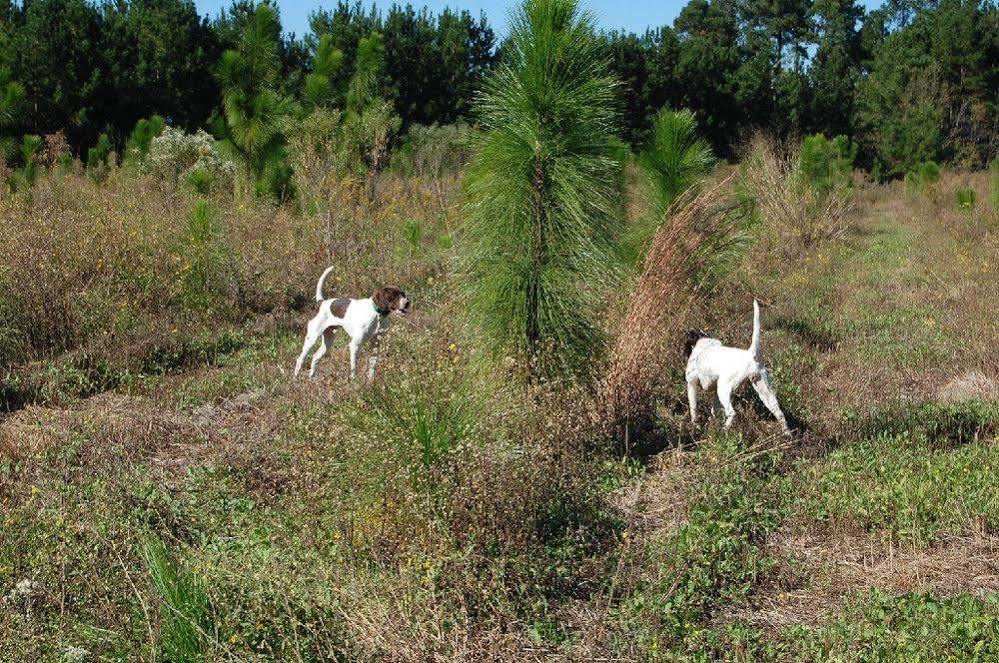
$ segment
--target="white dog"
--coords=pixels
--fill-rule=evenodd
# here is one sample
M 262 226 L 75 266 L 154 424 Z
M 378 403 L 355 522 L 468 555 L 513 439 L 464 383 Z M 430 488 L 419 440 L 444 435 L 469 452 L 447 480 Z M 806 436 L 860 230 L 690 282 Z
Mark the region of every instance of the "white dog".
M 378 358 L 378 337 L 389 329 L 388 317 L 392 312 L 404 317 L 410 310 L 410 301 L 400 288 L 393 286 L 379 288 L 369 299 L 325 299 L 323 295 L 323 282 L 334 267 L 328 267 L 317 282 L 315 297 L 320 304 L 317 314 L 309 321 L 302 351 L 296 362 L 295 373 L 297 378 L 307 353 L 319 340 L 322 344 L 312 357 L 309 374 L 310 378 L 314 377 L 317 363 L 325 355 L 337 329 L 342 328 L 350 338 L 350 374 L 353 379 L 356 373 L 357 352 L 366 341 L 372 340 L 374 349 L 369 360 L 368 379 L 373 379 Z
M 710 337 L 699 331 L 689 331 L 685 346 L 687 356 L 686 379 L 691 419 L 695 424 L 697 420 L 697 392 L 699 388 L 706 390 L 716 385 L 717 396 L 726 414 L 725 429 L 729 428 L 735 416 L 735 411 L 731 402 L 731 395 L 744 381 L 749 380 L 763 403 L 779 422 L 787 435 L 791 433 L 772 387 L 769 374 L 760 357 L 760 311 L 758 303 L 754 300 L 754 325 L 750 347 L 746 350 L 723 345 L 720 340 Z

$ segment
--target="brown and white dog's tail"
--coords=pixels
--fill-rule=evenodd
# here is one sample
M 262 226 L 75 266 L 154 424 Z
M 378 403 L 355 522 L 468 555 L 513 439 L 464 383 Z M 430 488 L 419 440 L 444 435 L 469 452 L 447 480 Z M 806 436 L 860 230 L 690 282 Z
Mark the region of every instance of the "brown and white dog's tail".
M 325 280 L 328 275 L 334 268 L 330 266 L 323 272 L 319 279 L 317 283 L 316 289 L 315 298 L 317 302 L 321 302 L 325 299 L 323 293 L 323 285 Z
M 760 350 L 761 324 L 760 321 L 760 310 L 758 302 L 754 299 L 753 305 L 754 309 L 754 318 L 751 344 L 748 350 L 753 357 L 758 361 L 761 361 Z

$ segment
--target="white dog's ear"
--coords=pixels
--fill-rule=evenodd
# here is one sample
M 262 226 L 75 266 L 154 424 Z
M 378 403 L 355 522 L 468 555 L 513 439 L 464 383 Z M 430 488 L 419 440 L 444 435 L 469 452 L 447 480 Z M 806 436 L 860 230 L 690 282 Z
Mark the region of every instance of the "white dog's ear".
M 685 358 L 689 358 L 698 341 L 708 336 L 704 333 L 698 330 L 690 330 L 687 334 L 684 343 L 684 354 Z

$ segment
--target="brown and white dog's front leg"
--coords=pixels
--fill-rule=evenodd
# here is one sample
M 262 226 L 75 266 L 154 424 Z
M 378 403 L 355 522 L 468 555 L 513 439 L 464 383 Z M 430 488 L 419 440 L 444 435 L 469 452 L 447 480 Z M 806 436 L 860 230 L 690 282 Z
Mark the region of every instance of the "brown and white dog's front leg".
M 379 337 L 376 335 L 372 340 L 372 350 L 369 359 L 369 366 L 367 375 L 367 379 L 369 383 L 373 381 L 379 356 Z
M 350 359 L 350 376 L 352 380 L 356 377 L 357 354 L 361 343 L 360 338 L 354 339 L 353 337 L 349 345 Z

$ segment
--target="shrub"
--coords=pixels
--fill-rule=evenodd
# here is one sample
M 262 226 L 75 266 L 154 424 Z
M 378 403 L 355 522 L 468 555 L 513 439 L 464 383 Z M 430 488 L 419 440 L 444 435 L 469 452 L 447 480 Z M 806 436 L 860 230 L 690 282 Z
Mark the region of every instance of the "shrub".
M 231 297 L 234 284 L 231 252 L 225 239 L 219 212 L 207 200 L 199 199 L 194 204 L 189 215 L 182 251 L 186 261 L 181 267 L 180 282 L 180 299 L 186 307 L 211 311 L 219 302 L 227 302 Z
M 208 634 L 213 631 L 208 596 L 203 584 L 190 570 L 171 559 L 163 543 L 155 538 L 146 542 L 143 549 L 143 556 L 150 581 L 161 603 L 160 626 L 160 645 L 164 659 L 168 661 L 204 661 L 208 652 Z
M 707 143 L 697 136 L 695 115 L 689 110 L 674 111 L 664 107 L 654 116 L 652 123 L 652 137 L 649 144 L 639 157 L 639 163 L 651 181 L 656 195 L 655 215 L 661 219 L 669 207 L 679 195 L 691 187 L 713 167 L 715 160 Z
M 963 189 L 955 191 L 954 197 L 956 209 L 963 211 L 968 211 L 974 208 L 976 200 L 976 192 L 971 189 Z
M 187 134 L 181 130 L 167 126 L 159 135 L 152 138 L 145 166 L 150 172 L 161 179 L 172 182 L 183 180 L 198 188 L 191 180 L 191 174 L 198 172 L 193 179 L 202 184 L 207 182 L 219 188 L 231 188 L 236 170 L 235 164 L 221 155 L 216 142 L 209 134 L 202 130 L 192 134 Z
M 161 134 L 165 127 L 165 118 L 154 114 L 151 118 L 138 120 L 125 146 L 124 163 L 140 163 L 144 161 L 149 151 L 153 139 Z
M 772 246 L 785 253 L 794 253 L 819 242 L 840 237 L 846 232 L 850 212 L 853 207 L 851 191 L 845 173 L 851 150 L 847 149 L 842 141 L 810 140 L 808 162 L 803 163 L 800 149 L 794 148 L 786 150 L 767 138 L 758 135 L 750 143 L 740 170 L 742 185 L 757 207 L 764 237 Z
M 485 336 L 485 347 L 497 356 L 508 352 L 524 362 L 531 381 L 587 369 L 601 337 L 593 315 L 599 305 L 598 292 L 612 277 L 608 226 L 620 208 L 618 147 L 613 132 L 617 119 L 613 100 L 619 84 L 609 73 L 589 14 L 580 14 L 576 0 L 525 0 L 514 17 L 509 45 L 511 58 L 493 73 L 478 104 L 485 130 L 466 179 L 467 223 L 465 230 L 466 303 L 471 316 Z
M 43 140 L 40 136 L 34 135 L 26 135 L 22 137 L 20 149 L 20 154 L 22 167 L 14 173 L 12 180 L 13 187 L 21 189 L 30 188 L 36 179 L 38 168 L 38 161 L 43 149 Z
M 932 194 L 934 185 L 939 182 L 941 173 L 938 165 L 932 161 L 926 161 L 918 164 L 906 174 L 904 180 L 907 190 L 915 194 Z
M 654 405 L 654 390 L 668 374 L 669 362 L 680 361 L 677 352 L 688 309 L 697 292 L 697 280 L 713 262 L 723 255 L 739 220 L 731 196 L 730 177 L 677 204 L 667 222 L 660 225 L 645 257 L 643 271 L 630 297 L 627 313 L 613 345 L 602 389 L 602 397 L 607 410 L 605 418 L 609 425 L 616 427 L 628 424 L 630 435 L 640 434 L 650 421 Z
M 653 119 L 651 140 L 637 161 L 641 166 L 652 187 L 654 201 L 650 209 L 630 227 L 623 242 L 623 253 L 629 262 L 639 260 L 659 225 L 667 220 L 667 211 L 679 195 L 697 184 L 699 180 L 709 173 L 715 162 L 710 147 L 697 136 L 695 115 L 689 110 L 674 111 L 663 107 Z
M 818 195 L 827 195 L 836 190 L 842 190 L 852 186 L 852 169 L 858 148 L 845 136 L 838 136 L 833 139 L 828 139 L 822 134 L 814 134 L 803 139 L 798 169 L 803 185 L 811 187 Z
M 110 164 L 112 156 L 112 146 L 107 134 L 102 133 L 99 137 L 95 145 L 89 148 L 87 155 L 87 168 L 92 177 L 100 179 L 106 174 L 106 169 Z

